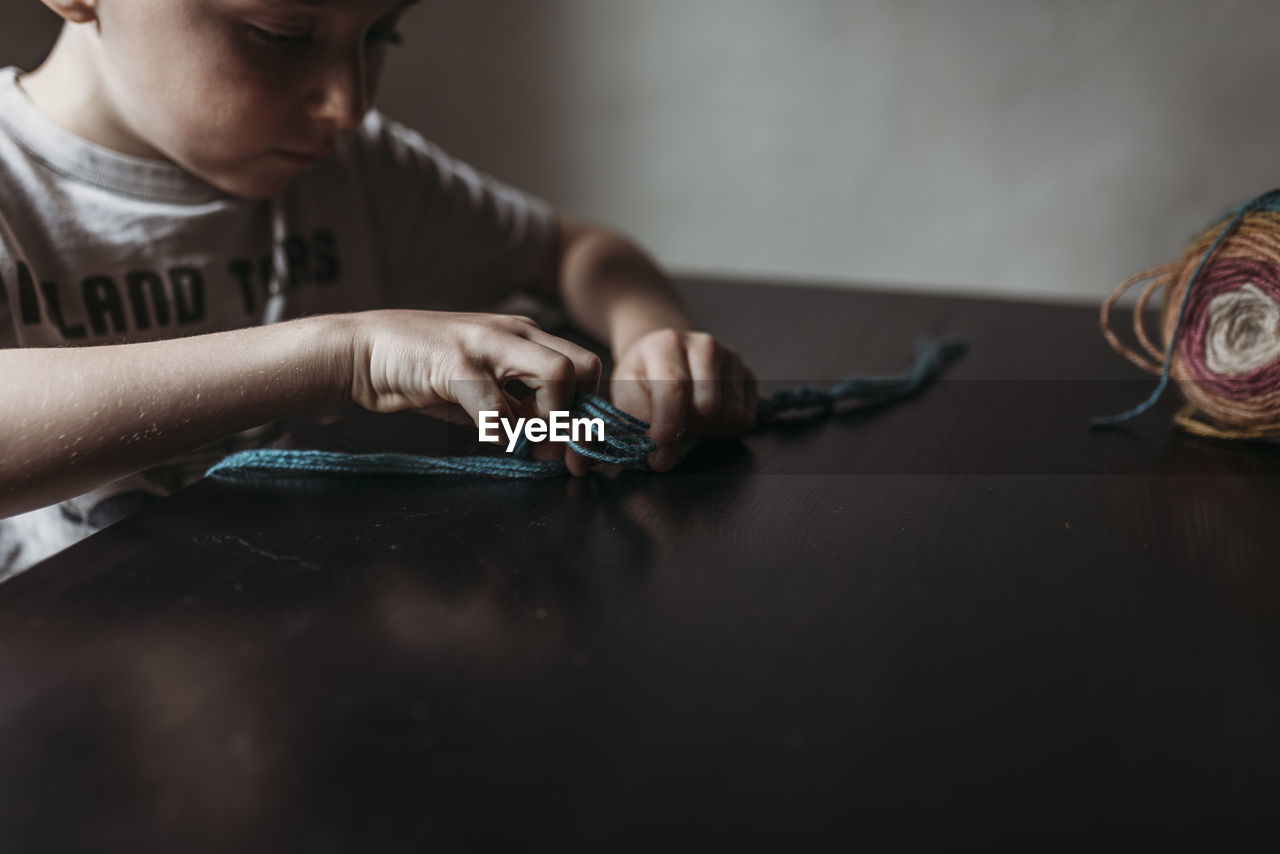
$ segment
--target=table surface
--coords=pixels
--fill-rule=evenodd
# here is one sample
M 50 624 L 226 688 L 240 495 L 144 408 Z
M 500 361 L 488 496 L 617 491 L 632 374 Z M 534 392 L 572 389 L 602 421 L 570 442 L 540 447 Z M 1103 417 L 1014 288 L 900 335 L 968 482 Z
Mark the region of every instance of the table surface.
M 1280 451 L 1193 438 L 1170 429 L 1175 394 L 1126 431 L 1088 432 L 1088 416 L 1117 412 L 1144 398 L 1154 383 L 1107 349 L 1090 308 L 707 280 L 686 283 L 697 314 L 743 352 L 769 387 L 901 371 L 917 334 L 963 336 L 971 351 L 943 380 L 908 404 L 701 444 L 676 472 L 519 483 L 437 478 L 195 484 L 0 587 L 0 851 L 131 851 L 812 850 L 863 843 L 882 848 L 1248 847 L 1266 836 L 1280 787 Z M 418 416 L 348 416 L 314 428 L 314 447 L 432 452 L 457 448 L 458 434 Z

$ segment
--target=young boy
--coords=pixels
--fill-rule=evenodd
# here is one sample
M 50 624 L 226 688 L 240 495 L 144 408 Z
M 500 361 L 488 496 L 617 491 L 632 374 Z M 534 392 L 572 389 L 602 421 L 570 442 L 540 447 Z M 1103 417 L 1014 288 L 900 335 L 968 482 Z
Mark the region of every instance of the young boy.
M 398 20 L 414 0 L 42 0 L 67 22 L 51 55 L 35 72 L 0 71 L 0 483 L 0 518 L 0 546 L 0 579 L 111 520 L 74 496 L 114 483 L 204 444 L 314 405 L 349 398 L 376 412 L 459 406 L 474 421 L 484 409 L 515 415 L 505 383 L 518 378 L 536 392 L 522 407 L 542 417 L 567 408 L 574 388 L 595 389 L 601 368 L 597 356 L 518 317 L 438 310 L 485 304 L 521 288 L 559 298 L 572 321 L 609 343 L 616 363 L 612 389 L 616 404 L 653 424 L 655 471 L 673 468 L 677 441 L 685 432 L 728 434 L 746 429 L 755 413 L 755 380 L 735 351 L 696 331 L 669 280 L 636 246 L 612 232 L 553 212 L 546 204 L 479 174 L 369 108 Z M 587 461 L 570 454 L 570 471 L 585 474 Z

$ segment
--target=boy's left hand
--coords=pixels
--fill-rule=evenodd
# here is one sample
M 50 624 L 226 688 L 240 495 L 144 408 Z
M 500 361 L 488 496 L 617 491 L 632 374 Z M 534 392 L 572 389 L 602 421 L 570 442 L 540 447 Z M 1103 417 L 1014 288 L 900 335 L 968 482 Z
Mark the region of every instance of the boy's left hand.
M 629 345 L 616 360 L 611 382 L 611 394 L 614 405 L 651 424 L 649 435 L 659 447 L 647 459 L 654 471 L 667 472 L 676 465 L 679 440 L 691 435 L 726 436 L 741 434 L 755 422 L 758 396 L 756 378 L 737 352 L 706 333 L 667 328 L 650 332 Z

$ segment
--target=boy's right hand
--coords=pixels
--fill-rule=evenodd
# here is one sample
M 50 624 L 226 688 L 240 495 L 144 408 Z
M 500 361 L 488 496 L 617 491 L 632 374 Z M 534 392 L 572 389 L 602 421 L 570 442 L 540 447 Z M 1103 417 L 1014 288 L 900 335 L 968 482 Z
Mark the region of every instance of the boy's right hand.
M 576 388 L 594 394 L 601 376 L 601 359 L 587 349 L 547 333 L 528 317 L 494 314 L 399 310 L 380 310 L 349 315 L 353 322 L 350 394 L 353 400 L 371 411 L 386 413 L 410 409 L 437 409 L 442 405 L 460 407 L 473 422 L 478 422 L 480 411 L 497 411 L 503 419 L 534 415 L 549 420 L 552 410 L 569 410 Z M 510 380 L 519 380 L 535 392 L 523 406 L 505 387 Z

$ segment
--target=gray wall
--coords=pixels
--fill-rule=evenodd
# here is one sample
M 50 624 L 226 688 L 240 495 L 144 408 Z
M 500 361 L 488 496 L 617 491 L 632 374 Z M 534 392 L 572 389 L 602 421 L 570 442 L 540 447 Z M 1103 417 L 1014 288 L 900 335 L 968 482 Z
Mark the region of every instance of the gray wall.
M 58 19 L 38 0 L 0 0 L 0 57 L 0 66 L 16 65 L 30 70 L 48 51 L 58 30 Z
M 427 0 L 405 19 L 406 47 L 394 55 L 382 99 L 383 107 L 485 169 L 548 196 L 564 209 L 610 222 L 641 238 L 675 269 L 901 284 L 908 287 L 1094 300 L 1136 268 L 1170 260 L 1182 241 L 1228 204 L 1280 183 L 1280 62 L 1273 44 L 1280 31 L 1280 4 L 1259 0 Z M 39 39 L 26 36 L 37 0 L 8 0 L 0 18 L 0 61 L 33 61 Z

